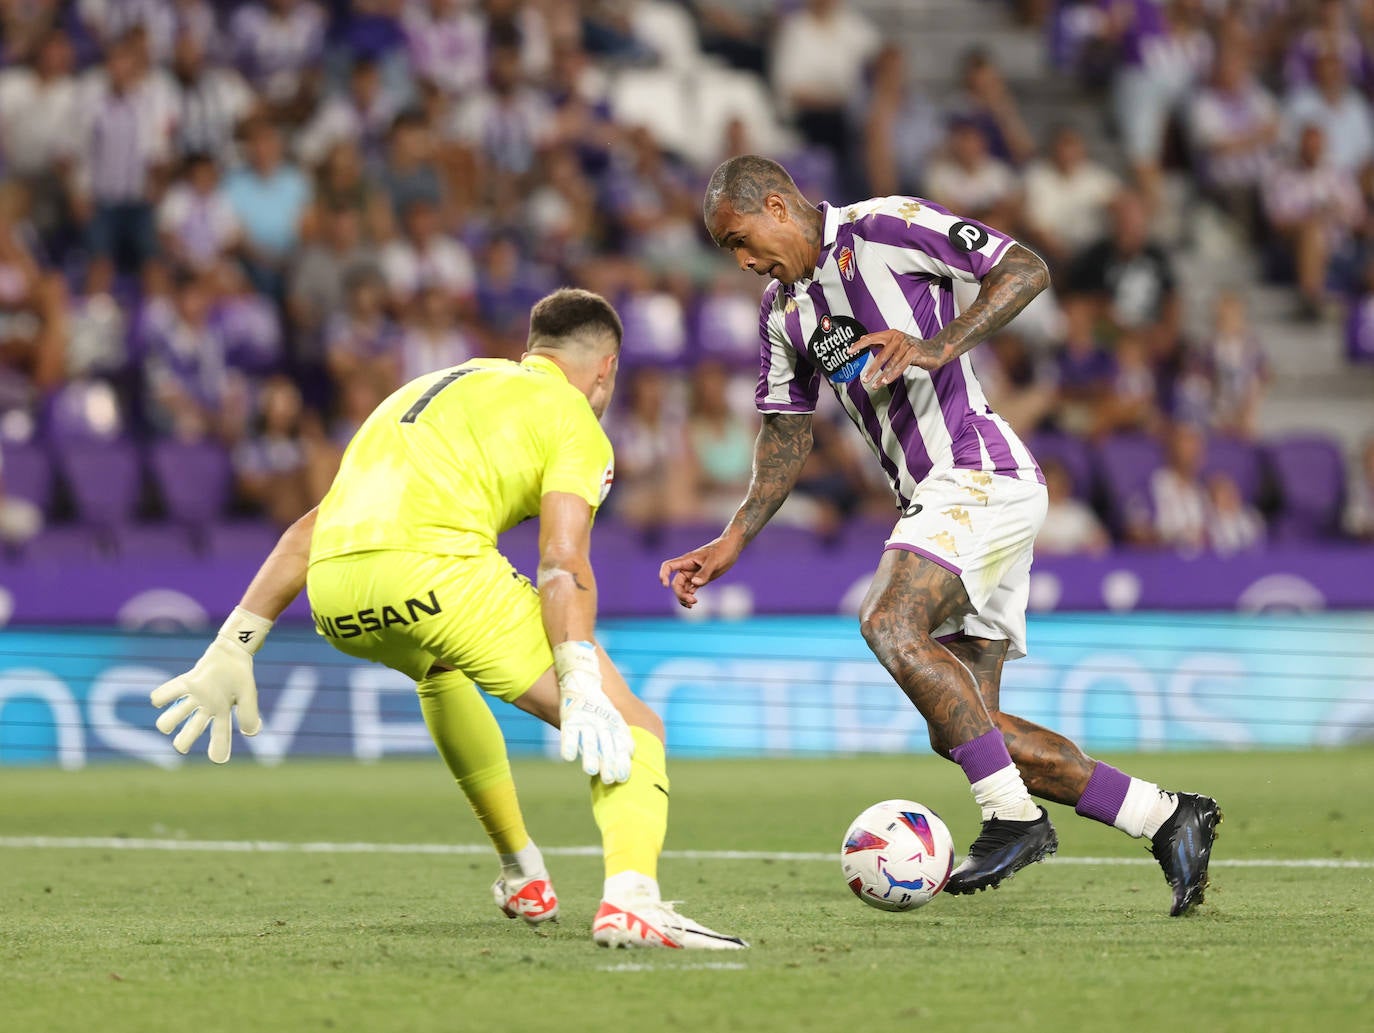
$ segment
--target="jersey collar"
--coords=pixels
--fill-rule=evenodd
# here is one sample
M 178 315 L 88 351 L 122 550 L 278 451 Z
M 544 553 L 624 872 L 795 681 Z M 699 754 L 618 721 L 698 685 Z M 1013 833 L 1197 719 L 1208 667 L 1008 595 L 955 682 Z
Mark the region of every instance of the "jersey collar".
M 830 205 L 823 201 L 818 205 L 823 217 L 822 246 L 810 280 L 819 276 L 829 257 L 832 248 L 837 238 L 841 215 L 839 209 Z
M 523 357 L 520 364 L 527 367 L 553 374 L 566 381 L 566 374 L 559 365 L 544 355 L 532 354 Z

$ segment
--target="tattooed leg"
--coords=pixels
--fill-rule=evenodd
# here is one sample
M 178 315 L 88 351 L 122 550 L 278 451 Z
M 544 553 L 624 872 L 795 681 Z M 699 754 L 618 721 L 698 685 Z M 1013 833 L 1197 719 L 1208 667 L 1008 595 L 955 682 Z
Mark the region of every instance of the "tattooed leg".
M 871 649 L 926 720 L 949 748 L 966 743 L 994 728 L 974 678 L 956 656 L 930 634 L 947 619 L 970 609 L 960 578 L 934 562 L 907 550 L 886 550 L 860 612 L 861 632 Z
M 1000 679 L 1008 645 L 1006 641 L 961 636 L 946 643 L 949 651 L 960 659 L 974 677 L 991 718 L 1002 733 L 1010 753 L 1032 795 L 1072 806 L 1080 799 L 1096 764 L 1073 742 L 1056 732 L 1000 710 Z M 948 749 L 931 726 L 931 746 L 942 755 L 948 757 Z

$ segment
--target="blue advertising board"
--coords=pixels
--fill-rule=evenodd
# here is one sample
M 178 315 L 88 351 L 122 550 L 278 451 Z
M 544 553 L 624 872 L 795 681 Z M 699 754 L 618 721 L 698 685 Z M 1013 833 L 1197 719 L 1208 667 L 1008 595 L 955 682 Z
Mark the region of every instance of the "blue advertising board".
M 1001 697 L 1005 709 L 1064 732 L 1091 751 L 1322 746 L 1374 740 L 1374 613 L 1348 613 L 1258 616 L 1211 614 L 1059 615 L 1031 618 L 1031 657 L 1007 664 Z M 635 691 L 664 716 L 675 756 L 836 754 L 928 751 L 924 722 L 866 649 L 853 619 L 836 617 L 775 618 L 695 623 L 659 619 L 606 621 L 600 635 Z M 204 758 L 181 758 L 155 729 L 148 694 L 154 686 L 191 666 L 204 648 L 205 635 L 132 633 L 109 630 L 8 629 L 0 639 L 0 764 L 55 764 L 76 769 L 96 760 L 131 759 L 168 767 Z M 409 680 L 399 674 L 344 657 L 311 632 L 285 627 L 276 630 L 255 663 L 265 726 L 260 736 L 235 739 L 235 759 L 270 764 L 313 755 L 349 756 L 364 761 L 432 751 Z M 493 705 L 514 754 L 556 754 L 555 734 L 515 708 Z

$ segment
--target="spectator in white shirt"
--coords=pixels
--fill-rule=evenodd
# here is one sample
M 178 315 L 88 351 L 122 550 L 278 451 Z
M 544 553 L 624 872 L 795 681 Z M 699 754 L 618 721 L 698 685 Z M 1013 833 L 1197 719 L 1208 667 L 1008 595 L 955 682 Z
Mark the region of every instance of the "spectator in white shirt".
M 157 224 L 164 254 L 184 270 L 207 273 L 240 244 L 242 231 L 238 218 L 219 184 L 219 173 L 214 161 L 208 154 L 192 154 L 184 161 L 182 177 L 167 190 L 157 210 Z
M 1090 159 L 1081 133 L 1073 127 L 1061 126 L 1053 132 L 1048 158 L 1035 162 L 1024 174 L 1026 221 L 1039 248 L 1052 263 L 1065 263 L 1105 233 L 1109 208 L 1121 187 L 1120 179 L 1104 166 Z
M 441 291 L 451 303 L 465 309 L 469 307 L 475 291 L 475 270 L 470 254 L 462 244 L 443 233 L 437 208 L 429 201 L 417 200 L 411 203 L 403 217 L 404 235 L 382 249 L 380 261 L 392 302 L 399 306 L 405 304 L 423 288 L 432 287 Z
M 1219 50 L 1210 84 L 1194 97 L 1190 109 L 1191 135 L 1202 159 L 1204 175 L 1213 198 L 1247 231 L 1253 230 L 1259 184 L 1270 169 L 1280 126 L 1277 102 L 1254 75 L 1247 49 L 1235 42 Z
M 1009 165 L 991 156 L 984 131 L 975 121 L 956 116 L 949 131 L 945 155 L 932 164 L 927 179 L 927 189 L 931 199 L 965 216 L 996 225 L 1016 225 L 1020 210 L 1020 186 L 1016 173 Z
M 1131 537 L 1141 543 L 1169 547 L 1182 552 L 1198 552 L 1206 545 L 1209 505 L 1207 492 L 1200 476 L 1205 455 L 1205 439 L 1198 427 L 1185 423 L 1175 423 L 1168 432 L 1165 465 L 1154 471 L 1149 481 L 1148 511 L 1129 514 Z
M 811 144 L 831 151 L 841 171 L 852 158 L 846 110 L 851 98 L 861 95 L 867 68 L 880 49 L 883 37 L 870 21 L 840 0 L 809 0 L 804 7 L 783 19 L 773 42 L 771 64 L 774 93 L 783 111 L 794 119 L 798 131 Z
M 1305 125 L 1319 125 L 1325 132 L 1328 159 L 1331 165 L 1341 170 L 1356 173 L 1374 156 L 1374 113 L 1368 100 L 1350 84 L 1345 64 L 1338 53 L 1327 51 L 1317 57 L 1314 68 L 1314 81 L 1297 88 L 1291 94 L 1285 109 L 1286 135 L 1290 144 L 1296 144 L 1296 137 Z
M 357 141 L 365 159 L 374 165 L 380 158 L 386 137 L 398 109 L 394 97 L 384 88 L 381 71 L 376 61 L 369 58 L 358 58 L 349 73 L 347 94 L 332 94 L 322 102 L 314 116 L 296 137 L 296 151 L 304 165 L 313 167 L 321 161 L 335 144 L 344 140 Z
M 1213 473 L 1206 480 L 1208 511 L 1206 531 L 1207 544 L 1218 554 L 1227 555 L 1256 548 L 1263 543 L 1265 536 L 1265 525 L 1262 517 L 1256 509 L 1245 502 L 1234 479 L 1223 473 Z
M 423 288 L 407 307 L 401 342 L 402 381 L 407 381 L 436 370 L 459 364 L 480 353 L 479 341 L 474 333 L 457 319 L 451 300 L 440 288 L 427 286 Z
M 1086 503 L 1074 496 L 1071 476 L 1063 463 L 1052 459 L 1040 463 L 1048 494 L 1048 506 L 1045 519 L 1035 541 L 1036 554 L 1061 555 L 1082 554 L 1101 555 L 1110 545 L 1110 539 L 1100 520 Z
M 31 65 L 16 65 L 0 71 L 0 147 L 9 173 L 21 179 L 30 195 L 30 217 L 36 227 L 45 232 L 54 229 L 62 217 L 65 201 L 63 178 L 69 169 L 76 142 L 72 132 L 81 112 L 80 88 L 73 72 L 75 56 L 66 34 L 54 29 L 41 40 Z
M 202 153 L 211 155 L 223 166 L 235 159 L 235 134 L 238 126 L 256 107 L 257 99 L 241 75 L 232 68 L 211 65 L 207 62 L 205 44 L 196 33 L 184 32 L 177 37 L 171 67 L 171 83 L 174 95 L 175 121 L 173 132 L 175 150 L 180 154 Z
M 1299 316 L 1312 319 L 1321 317 L 1327 302 L 1327 281 L 1331 260 L 1351 244 L 1353 231 L 1366 212 L 1357 182 L 1351 172 L 1334 167 L 1326 159 L 1326 137 L 1321 127 L 1314 124 L 1301 129 L 1295 158 L 1271 171 L 1265 182 L 1264 205 L 1269 224 L 1286 243 L 1288 253 L 1292 255 L 1300 297 Z
M 520 36 L 508 25 L 498 31 L 494 26 L 489 54 L 488 87 L 472 93 L 454 110 L 449 133 L 461 159 L 470 168 L 477 197 L 487 196 L 499 186 L 524 182 L 534 172 L 537 152 L 552 138 L 554 127 L 552 108 L 547 97 L 528 83 L 521 65 Z

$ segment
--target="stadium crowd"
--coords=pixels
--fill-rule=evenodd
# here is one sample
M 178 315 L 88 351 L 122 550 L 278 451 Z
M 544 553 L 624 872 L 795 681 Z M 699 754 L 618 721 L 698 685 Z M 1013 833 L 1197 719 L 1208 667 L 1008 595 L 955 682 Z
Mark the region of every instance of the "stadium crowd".
M 905 53 L 845 0 L 526 0 L 246 0 L 37 0 L 0 4 L 0 471 L 0 535 L 13 544 L 84 514 L 70 456 L 115 442 L 144 454 L 157 443 L 197 444 L 225 456 L 234 484 L 231 512 L 287 524 L 322 496 L 352 431 L 379 400 L 410 377 L 478 355 L 520 357 L 530 304 L 559 283 L 583 285 L 613 298 L 626 323 L 622 387 L 609 423 L 618 463 L 613 515 L 638 528 L 726 519 L 750 477 L 759 287 L 714 253 L 700 223 L 701 187 L 718 160 L 751 149 L 778 156 L 815 200 L 914 193 L 1012 232 L 1050 262 L 1055 288 L 974 358 L 989 397 L 1041 456 L 1053 498 L 1042 549 L 1091 553 L 1118 541 L 1185 549 L 1246 550 L 1271 537 L 1374 536 L 1374 444 L 1362 458 L 1363 483 L 1344 484 L 1339 453 L 1327 508 L 1303 521 L 1287 511 L 1282 472 L 1296 460 L 1256 447 L 1257 413 L 1269 376 L 1241 291 L 1217 296 L 1208 333 L 1186 335 L 1168 234 L 1178 176 L 1263 255 L 1266 276 L 1292 283 L 1296 316 L 1333 323 L 1346 305 L 1350 361 L 1374 357 L 1374 17 L 1368 4 L 1126 0 L 1019 4 L 1050 31 L 1056 61 L 1114 116 L 1116 153 L 1096 158 L 1079 129 L 1029 124 L 991 52 L 967 53 L 957 80 L 934 96 L 913 87 Z M 832 535 L 854 515 L 892 515 L 891 493 L 852 452 L 863 445 L 824 405 L 802 485 L 779 517 Z M 184 470 L 139 460 L 131 516 L 163 516 Z

